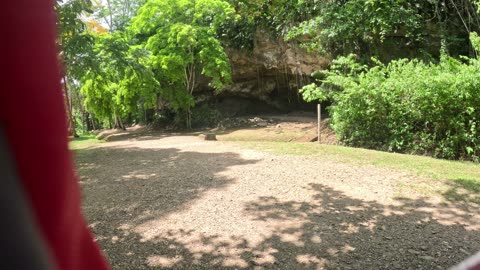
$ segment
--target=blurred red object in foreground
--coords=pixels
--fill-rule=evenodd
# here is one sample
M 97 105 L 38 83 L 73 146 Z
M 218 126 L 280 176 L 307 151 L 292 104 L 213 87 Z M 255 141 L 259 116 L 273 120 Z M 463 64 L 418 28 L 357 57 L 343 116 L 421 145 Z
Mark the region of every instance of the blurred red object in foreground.
M 62 95 L 55 37 L 55 24 L 54 3 L 50 0 L 18 0 L 3 2 L 0 18 L 2 63 L 2 84 L 0 94 L 0 131 L 9 153 L 4 164 L 10 164 L 13 172 L 8 176 L 18 182 L 20 198 L 11 198 L 24 201 L 33 222 L 33 227 L 38 236 L 42 252 L 48 259 L 52 268 L 65 270 L 96 269 L 102 270 L 108 267 L 87 226 L 81 211 L 79 187 L 75 176 L 71 155 L 68 149 L 67 127 L 64 103 Z M 31 260 L 27 255 L 13 254 L 26 261 Z M 18 222 L 17 227 L 20 232 L 26 222 Z M 9 224 L 14 224 L 15 220 L 9 220 Z M 27 246 L 33 243 L 20 243 Z M 21 249 L 14 252 L 21 253 Z

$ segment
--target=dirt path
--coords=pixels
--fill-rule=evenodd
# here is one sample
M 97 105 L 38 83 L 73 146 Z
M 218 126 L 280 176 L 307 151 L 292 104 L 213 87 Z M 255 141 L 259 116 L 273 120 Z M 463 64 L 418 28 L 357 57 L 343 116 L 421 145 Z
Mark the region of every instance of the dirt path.
M 198 137 L 150 135 L 129 140 L 106 143 L 77 152 L 77 161 L 85 198 L 84 210 L 91 226 L 114 269 L 139 269 L 162 268 L 186 269 L 446 269 L 480 249 L 480 216 L 464 210 L 465 206 L 442 203 L 438 198 L 422 198 L 413 194 L 407 198 L 397 198 L 396 188 L 399 183 L 407 183 L 416 179 L 406 173 L 370 166 L 357 167 L 312 157 L 281 156 L 246 149 L 231 143 L 201 141 Z

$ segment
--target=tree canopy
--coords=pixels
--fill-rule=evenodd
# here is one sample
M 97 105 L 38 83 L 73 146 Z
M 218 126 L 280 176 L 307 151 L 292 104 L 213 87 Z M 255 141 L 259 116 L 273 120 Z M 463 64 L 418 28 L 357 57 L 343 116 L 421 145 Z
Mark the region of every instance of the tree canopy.
M 195 103 L 193 92 L 198 86 L 201 75 L 211 79 L 210 85 L 218 91 L 231 80 L 229 60 L 220 41 L 217 37 L 219 28 L 234 18 L 234 10 L 227 2 L 219 0 L 198 0 L 194 1 L 188 0 L 181 1 L 175 0 L 153 0 L 146 3 L 139 11 L 137 16 L 133 18 L 130 31 L 138 42 L 150 53 L 151 66 L 159 82 L 160 96 L 169 103 L 170 107 L 177 111 L 182 109 L 187 111 L 187 127 L 191 127 L 189 110 Z
M 250 53 L 255 47 L 258 30 L 277 40 L 306 48 L 309 52 L 333 60 L 330 71 L 320 71 L 311 75 L 311 82 L 302 89 L 305 101 L 329 101 L 346 112 L 353 108 L 341 107 L 342 102 L 330 92 L 362 88 L 363 76 L 373 76 L 378 68 L 420 69 L 423 73 L 429 67 L 442 76 L 447 72 L 442 69 L 445 59 L 455 59 L 457 68 L 473 71 L 479 40 L 480 22 L 477 0 L 343 0 L 329 1 L 307 0 L 114 0 L 97 1 L 79 0 L 58 0 L 56 6 L 59 19 L 59 57 L 65 66 L 63 82 L 71 114 L 80 129 L 89 130 L 99 127 L 113 127 L 124 128 L 126 124 L 157 121 L 173 115 L 177 124 L 182 123 L 187 127 L 192 127 L 192 115 L 199 100 L 197 93 L 218 93 L 232 82 L 232 69 L 228 52 L 235 50 Z M 353 133 L 351 124 L 346 128 L 338 129 L 339 134 Z M 345 135 L 345 141 L 352 139 L 351 135 Z M 459 63 L 470 62 L 467 68 Z M 401 58 L 413 60 L 407 64 Z
M 190 108 L 196 104 L 193 93 L 199 86 L 199 82 L 208 80 L 210 87 L 220 92 L 222 87 L 231 82 L 231 70 L 229 60 L 220 38 L 220 29 L 235 20 L 235 12 L 228 2 L 218 0 L 150 1 L 130 1 L 110 0 L 104 5 L 96 5 L 79 0 L 72 0 L 65 3 L 57 3 L 57 9 L 59 14 L 61 34 L 59 40 L 68 80 L 71 87 L 70 91 L 81 95 L 81 104 L 77 104 L 83 111 L 90 112 L 100 124 L 124 128 L 124 120 L 140 119 L 145 110 L 167 108 L 185 115 L 186 125 L 190 128 Z

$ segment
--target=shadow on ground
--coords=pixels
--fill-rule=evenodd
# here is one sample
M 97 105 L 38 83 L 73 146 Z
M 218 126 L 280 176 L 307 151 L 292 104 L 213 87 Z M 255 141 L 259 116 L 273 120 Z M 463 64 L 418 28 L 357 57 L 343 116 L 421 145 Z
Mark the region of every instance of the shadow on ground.
M 445 225 L 434 219 L 428 212 L 423 210 L 433 206 L 421 200 L 401 200 L 398 206 L 388 207 L 372 202 L 366 202 L 349 198 L 342 193 L 321 185 L 310 185 L 318 193 L 310 203 L 290 201 L 282 202 L 273 197 L 263 197 L 247 205 L 245 210 L 251 218 L 267 222 L 272 222 L 302 219 L 298 224 L 277 228 L 260 243 L 253 246 L 246 240 L 241 238 L 232 238 L 226 242 L 220 235 L 196 237 L 196 241 L 207 247 L 208 252 L 195 250 L 190 243 L 186 245 L 184 239 L 195 238 L 199 232 L 178 230 L 169 232 L 169 236 L 142 243 L 141 256 L 137 262 L 146 268 L 151 267 L 181 269 L 371 269 L 446 269 L 461 261 L 471 254 L 480 249 L 480 233 L 476 231 L 467 231 L 463 224 Z M 124 242 L 139 241 L 138 236 L 129 236 Z M 444 211 L 446 215 L 456 215 L 452 212 Z
M 106 220 L 125 220 L 132 224 L 142 223 L 152 217 L 158 218 L 172 211 L 184 208 L 190 202 L 201 196 L 202 193 L 211 189 L 221 189 L 231 184 L 234 180 L 215 175 L 233 166 L 243 165 L 256 162 L 256 160 L 244 160 L 235 153 L 209 153 L 182 151 L 175 148 L 149 149 L 130 147 L 110 148 L 93 148 L 81 150 L 76 153 L 77 168 L 87 204 L 84 208 L 87 213 L 96 212 L 94 216 L 99 216 Z
M 453 180 L 450 180 L 446 183 L 449 187 L 447 191 L 443 194 L 446 199 L 450 201 L 457 202 L 461 202 L 474 203 L 480 205 L 480 182 L 472 179 L 457 179 Z
M 148 269 L 152 268 L 187 269 L 445 269 L 461 261 L 474 252 L 480 250 L 480 232 L 468 228 L 467 224 L 471 216 L 419 199 L 398 199 L 391 206 L 352 198 L 330 187 L 319 184 L 306 185 L 315 195 L 302 201 L 283 201 L 275 197 L 262 197 L 243 205 L 244 218 L 253 220 L 270 228 L 271 233 L 267 235 L 258 243 L 252 243 L 240 236 L 226 239 L 223 235 L 204 235 L 201 229 L 187 231 L 180 228 L 168 231 L 167 236 L 147 238 L 135 232 L 135 227 L 151 220 L 165 217 L 171 213 L 184 210 L 210 190 L 226 188 L 239 180 L 225 178 L 219 173 L 233 166 L 242 166 L 257 162 L 257 160 L 245 160 L 235 153 L 212 153 L 188 152 L 173 148 L 162 149 L 114 148 L 104 149 L 100 148 L 79 151 L 77 160 L 87 204 L 85 211 L 92 228 L 114 269 Z M 432 211 L 438 212 L 447 219 L 456 220 L 454 224 L 447 224 L 434 218 Z

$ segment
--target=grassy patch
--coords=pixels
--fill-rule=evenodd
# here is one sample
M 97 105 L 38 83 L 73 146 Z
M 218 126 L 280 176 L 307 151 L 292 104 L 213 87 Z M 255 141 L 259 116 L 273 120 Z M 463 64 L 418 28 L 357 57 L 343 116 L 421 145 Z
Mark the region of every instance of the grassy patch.
M 88 148 L 94 144 L 99 143 L 104 141 L 102 141 L 97 139 L 95 135 L 93 134 L 83 134 L 78 137 L 79 138 L 75 138 L 69 142 L 69 148 L 72 150 L 76 150 Z
M 235 141 L 246 142 L 250 141 L 273 142 L 288 142 L 298 140 L 305 137 L 307 134 L 311 133 L 312 129 L 310 128 L 304 128 L 304 129 L 293 127 L 284 127 L 280 128 L 270 127 L 265 128 L 255 128 L 241 129 L 233 131 L 230 131 L 224 134 L 220 134 L 217 136 L 219 140 L 228 141 Z
M 441 193 L 448 201 L 459 201 L 472 202 L 480 204 L 480 165 L 472 162 L 452 161 L 436 159 L 429 157 L 391 153 L 371 150 L 347 147 L 331 145 L 321 145 L 313 143 L 275 142 L 241 142 L 241 144 L 255 149 L 273 152 L 278 154 L 301 155 L 313 155 L 332 160 L 342 162 L 351 162 L 355 164 L 367 164 L 402 170 L 418 175 L 427 177 L 430 181 L 426 183 L 418 183 L 418 188 L 414 186 L 409 187 L 418 191 L 428 193 L 425 189 L 426 185 L 432 187 L 435 191 Z

